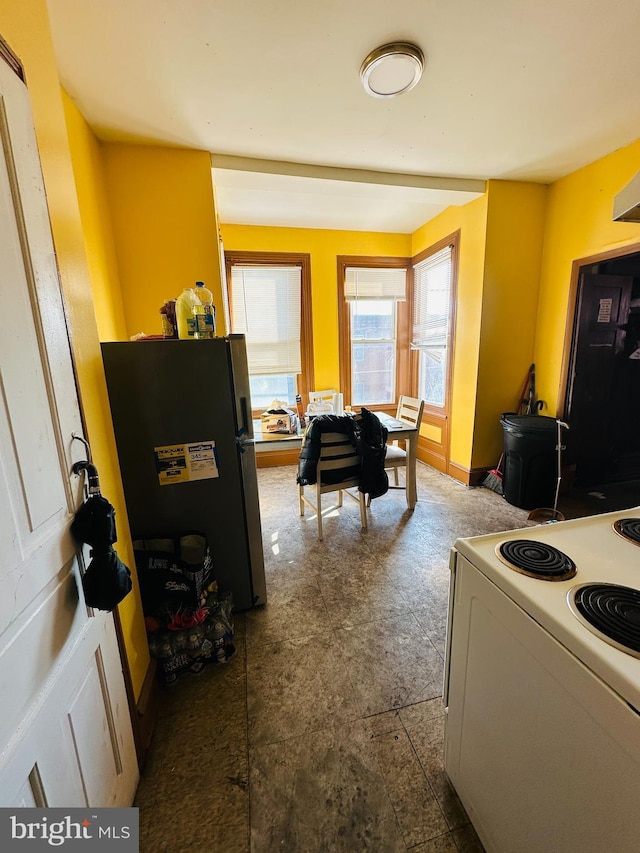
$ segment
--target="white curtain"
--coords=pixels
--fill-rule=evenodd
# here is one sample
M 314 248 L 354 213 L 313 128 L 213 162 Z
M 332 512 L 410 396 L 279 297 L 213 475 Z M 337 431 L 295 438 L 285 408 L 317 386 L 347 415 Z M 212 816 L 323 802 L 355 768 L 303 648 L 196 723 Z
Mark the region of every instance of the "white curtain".
M 446 347 L 449 322 L 451 290 L 452 286 L 452 246 L 447 246 L 414 267 L 414 294 L 412 348 L 434 350 Z
M 231 297 L 232 331 L 246 335 L 249 371 L 253 375 L 301 374 L 300 330 L 301 326 L 301 268 L 296 266 L 272 266 L 232 265 L 231 270 Z

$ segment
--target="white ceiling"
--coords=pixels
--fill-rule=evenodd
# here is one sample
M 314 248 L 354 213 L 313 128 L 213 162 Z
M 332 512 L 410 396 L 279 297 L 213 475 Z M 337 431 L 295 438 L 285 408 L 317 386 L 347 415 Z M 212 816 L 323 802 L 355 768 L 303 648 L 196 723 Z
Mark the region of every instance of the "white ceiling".
M 62 83 L 100 138 L 192 147 L 231 157 L 278 161 L 266 164 L 214 157 L 214 172 L 221 222 L 410 232 L 451 203 L 467 203 L 483 186 L 456 180 L 497 178 L 550 182 L 640 137 L 640 99 L 639 0 L 294 0 L 47 0 Z M 395 40 L 415 41 L 424 51 L 427 65 L 421 82 L 411 91 L 394 99 L 374 99 L 365 94 L 358 77 L 362 60 L 374 47 Z M 335 168 L 330 170 L 300 168 L 292 163 Z

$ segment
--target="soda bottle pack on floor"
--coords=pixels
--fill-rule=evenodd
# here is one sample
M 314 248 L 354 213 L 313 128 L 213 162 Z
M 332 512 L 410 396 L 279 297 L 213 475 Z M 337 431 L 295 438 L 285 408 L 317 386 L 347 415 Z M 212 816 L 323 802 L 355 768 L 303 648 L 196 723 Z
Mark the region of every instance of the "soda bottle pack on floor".
M 215 315 L 215 309 L 213 303 L 213 296 L 210 290 L 207 289 L 204 282 L 198 281 L 195 286 L 195 291 L 198 303 L 194 308 L 194 314 L 196 322 L 195 334 L 198 339 L 209 339 L 215 337 L 216 332 Z

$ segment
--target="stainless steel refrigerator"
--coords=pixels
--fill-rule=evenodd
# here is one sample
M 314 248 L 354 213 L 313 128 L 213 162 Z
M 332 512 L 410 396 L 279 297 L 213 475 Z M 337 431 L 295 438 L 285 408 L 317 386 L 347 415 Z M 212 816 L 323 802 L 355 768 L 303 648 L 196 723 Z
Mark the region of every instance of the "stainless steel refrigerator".
M 173 536 L 185 531 L 199 531 L 207 537 L 213 560 L 213 571 L 221 592 L 232 591 L 235 610 L 244 610 L 266 602 L 266 588 L 248 369 L 244 335 L 231 335 L 225 338 L 195 341 L 168 340 L 102 343 L 102 354 L 132 539 Z

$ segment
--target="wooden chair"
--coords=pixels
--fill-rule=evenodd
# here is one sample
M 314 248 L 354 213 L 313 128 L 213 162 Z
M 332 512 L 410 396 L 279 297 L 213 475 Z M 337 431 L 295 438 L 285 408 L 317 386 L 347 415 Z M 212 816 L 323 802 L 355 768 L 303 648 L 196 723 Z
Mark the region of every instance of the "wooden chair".
M 317 481 L 315 485 L 305 487 L 316 491 L 316 506 L 304 494 L 304 486 L 298 485 L 299 495 L 300 515 L 304 516 L 305 503 L 317 513 L 318 539 L 323 540 L 322 517 L 323 513 L 321 501 L 323 493 L 338 492 L 337 504 L 323 511 L 327 512 L 343 505 L 343 493 L 360 505 L 362 531 L 367 529 L 365 495 L 360 492 L 353 494 L 349 489 L 358 487 L 359 477 L 353 473 L 360 468 L 360 456 L 353 447 L 347 434 L 336 432 L 321 433 L 321 445 L 320 456 L 317 466 Z M 339 482 L 327 482 L 327 479 L 335 481 Z M 345 473 L 341 478 L 340 471 Z
M 424 401 L 417 398 L 401 395 L 398 402 L 396 418 L 412 426 L 419 426 L 422 420 Z M 399 485 L 398 469 L 406 466 L 406 450 L 397 442 L 388 445 L 385 460 L 385 470 L 393 472 L 393 484 L 389 488 L 405 489 L 407 487 Z

